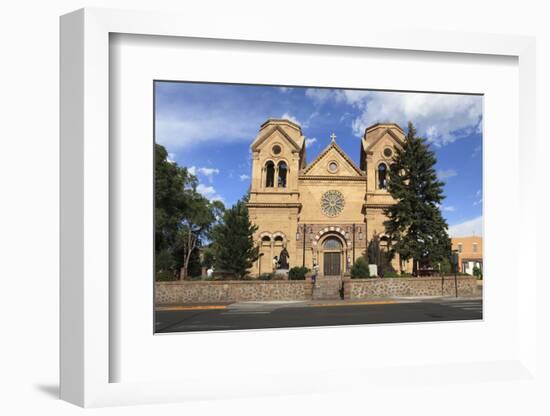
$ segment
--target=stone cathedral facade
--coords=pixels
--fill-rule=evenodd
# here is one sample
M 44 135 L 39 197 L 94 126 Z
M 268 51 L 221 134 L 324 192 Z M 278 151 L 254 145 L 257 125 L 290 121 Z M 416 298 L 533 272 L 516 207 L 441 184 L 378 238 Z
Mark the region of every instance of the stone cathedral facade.
M 253 276 L 273 272 L 273 260 L 286 246 L 289 256 L 289 267 L 305 266 L 311 269 L 316 265 L 321 275 L 328 276 L 341 276 L 350 269 L 355 260 L 365 254 L 370 240 L 377 234 L 384 245 L 384 209 L 395 201 L 386 190 L 388 169 L 396 148 L 403 145 L 406 137 L 402 129 L 396 124 L 376 124 L 367 128 L 360 142 L 360 166 L 356 165 L 337 143 L 333 134 L 330 143 L 311 163 L 307 164 L 305 140 L 299 125 L 284 119 L 268 119 L 261 127 L 251 146 L 252 158 L 252 176 L 248 207 L 251 221 L 258 226 L 255 238 L 260 248 L 260 257 L 250 271 Z M 393 259 L 393 267 L 399 271 L 398 259 Z

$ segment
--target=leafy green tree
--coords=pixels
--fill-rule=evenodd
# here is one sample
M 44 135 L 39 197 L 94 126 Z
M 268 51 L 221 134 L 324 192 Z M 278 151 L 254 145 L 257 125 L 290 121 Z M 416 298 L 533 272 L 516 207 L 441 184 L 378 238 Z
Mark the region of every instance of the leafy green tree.
M 185 279 L 189 273 L 189 267 L 192 266 L 195 274 L 201 268 L 197 249 L 207 240 L 208 234 L 212 228 L 220 219 L 224 210 L 223 202 L 217 201 L 210 201 L 197 192 L 198 179 L 186 169 L 169 160 L 167 152 L 163 146 L 155 143 L 155 234 L 156 274 L 163 273 L 166 278 L 166 269 L 174 272 L 181 270 L 180 279 Z
M 451 244 L 447 231 L 448 226 L 441 213 L 440 206 L 444 198 L 443 190 L 444 182 L 438 180 L 435 168 L 436 160 L 435 154 L 430 150 L 424 139 L 416 137 L 416 131 L 413 124 L 409 122 L 407 138 L 403 148 L 397 150 L 390 167 L 389 174 L 388 190 L 397 203 L 384 210 L 388 219 L 384 224 L 391 243 L 390 252 L 392 256 L 396 254 L 400 255 L 400 261 L 413 260 L 413 275 L 417 275 L 419 266 L 430 266 L 433 262 L 437 262 L 449 257 L 451 250 Z
M 236 203 L 231 209 L 226 210 L 223 216 L 223 221 L 214 227 L 211 234 L 212 240 L 212 247 L 214 254 L 214 262 L 216 270 L 231 273 L 242 279 L 246 277 L 250 268 L 257 259 L 259 254 L 259 249 L 254 243 L 254 234 L 258 227 L 250 222 L 247 206 L 245 202 L 241 200 Z

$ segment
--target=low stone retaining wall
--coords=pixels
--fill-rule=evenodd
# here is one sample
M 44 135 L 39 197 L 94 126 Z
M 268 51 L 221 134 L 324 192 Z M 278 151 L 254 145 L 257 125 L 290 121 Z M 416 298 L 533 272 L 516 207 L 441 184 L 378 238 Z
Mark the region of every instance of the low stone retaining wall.
M 223 302 L 248 301 L 299 300 L 308 300 L 312 298 L 313 283 L 308 281 L 178 281 L 174 282 L 155 282 L 155 305 L 182 304 L 193 304 Z
M 344 280 L 344 299 L 353 300 L 381 297 L 436 296 L 455 296 L 455 282 L 453 276 L 446 276 L 442 281 L 442 277 L 392 278 L 377 278 L 355 279 Z M 477 278 L 461 276 L 457 278 L 458 296 L 475 296 L 477 293 Z

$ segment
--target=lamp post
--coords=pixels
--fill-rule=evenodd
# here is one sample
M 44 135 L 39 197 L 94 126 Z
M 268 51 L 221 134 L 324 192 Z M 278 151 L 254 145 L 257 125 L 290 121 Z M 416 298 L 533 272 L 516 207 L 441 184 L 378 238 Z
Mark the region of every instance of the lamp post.
M 455 287 L 455 297 L 458 297 L 458 293 L 457 278 L 459 256 L 458 255 L 458 250 L 453 250 L 452 253 L 451 257 L 451 261 L 454 273 Z

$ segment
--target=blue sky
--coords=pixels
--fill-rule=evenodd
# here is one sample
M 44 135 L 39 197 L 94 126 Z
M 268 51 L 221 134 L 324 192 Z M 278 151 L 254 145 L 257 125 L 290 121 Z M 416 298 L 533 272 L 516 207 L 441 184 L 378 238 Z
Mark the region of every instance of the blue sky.
M 249 147 L 258 132 L 260 126 L 267 118 L 288 118 L 300 124 L 306 140 L 308 163 L 330 142 L 330 136 L 334 131 L 338 143 L 359 166 L 360 139 L 366 127 L 377 122 L 396 122 L 405 129 L 409 119 L 415 124 L 419 135 L 427 139 L 438 160 L 437 167 L 438 173 L 445 182 L 445 200 L 441 209 L 450 227 L 450 234 L 454 236 L 482 234 L 482 97 L 473 95 L 444 94 L 265 86 L 169 82 L 155 82 L 155 102 L 156 141 L 166 147 L 171 159 L 191 170 L 199 179 L 199 192 L 211 199 L 220 199 L 227 205 L 233 205 L 248 189 L 251 171 Z

